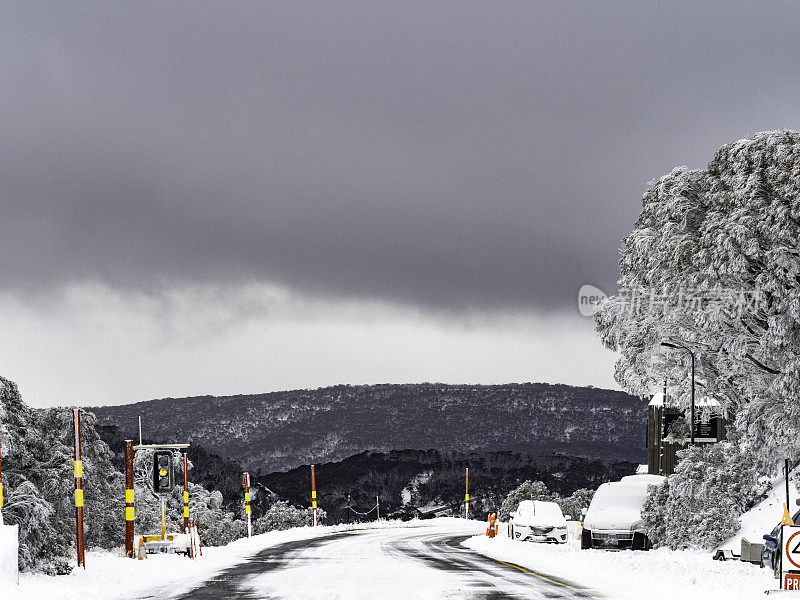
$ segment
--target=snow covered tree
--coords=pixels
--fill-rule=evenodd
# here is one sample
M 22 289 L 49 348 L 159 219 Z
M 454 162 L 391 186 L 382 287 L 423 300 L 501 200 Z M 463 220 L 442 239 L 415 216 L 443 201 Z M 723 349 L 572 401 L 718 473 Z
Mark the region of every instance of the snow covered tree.
M 554 497 L 543 482 L 527 480 L 509 493 L 502 503 L 499 514 L 499 518 L 503 521 L 509 520 L 510 513 L 516 511 L 521 501 L 526 500 L 534 500 L 553 501 Z
M 20 525 L 19 565 L 23 568 L 43 568 L 72 552 L 75 536 L 75 526 L 73 496 L 74 485 L 72 437 L 72 414 L 70 409 L 33 410 L 23 403 L 15 383 L 0 377 L 0 436 L 3 454 L 3 480 L 6 497 L 4 516 L 6 522 Z M 123 534 L 123 498 L 122 475 L 114 469 L 109 448 L 99 437 L 95 428 L 96 420 L 91 413 L 82 413 L 82 444 L 84 468 L 85 499 L 84 512 L 86 546 L 112 547 L 121 543 Z
M 674 549 L 687 547 L 712 548 L 738 530 L 740 516 L 754 505 L 766 488 L 766 480 L 759 477 L 756 467 L 750 456 L 744 455 L 737 443 L 721 442 L 716 444 L 692 446 L 680 452 L 680 459 L 675 472 L 662 485 L 652 488 L 641 514 L 650 539 L 658 546 L 666 546 Z
M 667 380 L 670 389 L 686 406 L 690 394 L 689 361 L 686 352 L 663 350 L 661 342 L 680 344 L 693 351 L 697 359 L 697 379 L 700 393 L 716 396 L 733 416 L 743 444 L 755 450 L 763 471 L 774 471 L 780 458 L 789 456 L 800 460 L 800 447 L 795 442 L 800 421 L 800 283 L 800 132 L 773 130 L 721 147 L 705 170 L 679 168 L 651 183 L 642 200 L 644 207 L 633 231 L 623 240 L 620 262 L 620 293 L 603 302 L 596 316 L 596 328 L 605 345 L 622 354 L 616 365 L 616 379 L 627 391 L 644 396 Z
M 285 501 L 278 501 L 270 507 L 268 511 L 261 517 L 257 519 L 254 525 L 254 532 L 258 534 L 276 530 L 284 530 L 298 527 L 309 526 L 313 524 L 313 511 L 311 508 L 301 509 L 291 505 Z M 318 508 L 317 513 L 318 523 L 323 523 L 326 517 L 325 511 Z

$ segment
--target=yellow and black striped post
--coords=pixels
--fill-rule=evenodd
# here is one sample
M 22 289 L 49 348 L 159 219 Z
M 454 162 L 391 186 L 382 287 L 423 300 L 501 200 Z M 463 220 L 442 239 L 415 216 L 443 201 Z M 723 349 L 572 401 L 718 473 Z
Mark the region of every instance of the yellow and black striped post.
M 245 502 L 246 531 L 247 538 L 252 536 L 251 507 L 251 499 L 250 488 L 249 473 L 245 472 L 243 475 L 243 479 Z
M 76 407 L 73 411 L 74 453 L 74 466 L 75 486 L 74 499 L 76 510 L 77 565 L 85 569 L 84 532 L 83 523 L 83 508 L 84 504 L 83 489 L 83 467 L 81 453 L 80 426 L 80 409 Z
M 311 491 L 312 501 L 312 524 L 315 528 L 317 525 L 317 496 L 315 478 L 315 468 L 313 464 L 310 466 L 311 472 L 311 485 L 312 493 Z
M 468 519 L 469 509 L 469 469 L 467 466 L 466 470 L 465 483 L 465 519 Z
M 183 487 L 183 509 L 184 533 L 189 533 L 189 498 L 188 475 L 188 455 L 185 451 L 183 454 L 183 474 L 184 478 Z
M 132 558 L 136 558 L 134 544 L 134 520 L 135 516 L 134 501 L 135 497 L 134 490 L 133 440 L 125 440 L 124 445 L 125 477 L 125 548 L 126 556 Z

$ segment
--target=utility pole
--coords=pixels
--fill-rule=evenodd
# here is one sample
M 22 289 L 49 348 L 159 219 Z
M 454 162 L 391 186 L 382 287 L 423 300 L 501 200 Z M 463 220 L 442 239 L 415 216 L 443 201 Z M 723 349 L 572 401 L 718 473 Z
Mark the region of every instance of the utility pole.
M 376 495 L 376 502 L 377 516 L 377 520 L 380 520 L 380 515 L 379 500 L 379 496 Z
M 785 459 L 785 482 L 786 504 L 787 510 L 791 511 L 790 505 L 789 482 L 790 471 L 789 464 L 789 459 Z
M 74 462 L 75 489 L 74 496 L 76 510 L 77 566 L 85 568 L 84 530 L 83 523 L 83 508 L 84 504 L 83 489 L 83 470 L 81 454 L 80 421 L 80 408 L 73 408 Z
M 134 475 L 133 452 L 133 444 L 132 440 L 125 440 L 124 445 L 125 477 L 125 547 L 126 557 L 135 558 L 134 537 L 134 519 L 135 515 L 134 502 Z
M 184 452 L 183 455 L 183 509 L 184 533 L 189 533 L 189 497 L 188 474 L 188 453 Z
M 466 470 L 465 485 L 465 519 L 468 519 L 469 509 L 469 469 L 467 466 Z
M 252 536 L 251 509 L 251 499 L 250 488 L 249 473 L 245 472 L 243 475 L 243 479 L 245 502 L 246 530 L 246 535 L 248 538 Z
M 315 527 L 317 526 L 317 496 L 315 478 L 315 468 L 313 464 L 310 467 L 311 474 L 312 502 L 312 526 Z

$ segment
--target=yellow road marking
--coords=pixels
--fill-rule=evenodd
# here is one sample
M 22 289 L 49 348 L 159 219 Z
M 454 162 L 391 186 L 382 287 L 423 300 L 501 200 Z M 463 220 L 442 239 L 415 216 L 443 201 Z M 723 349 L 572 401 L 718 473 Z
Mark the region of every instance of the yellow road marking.
M 574 590 L 579 593 L 587 595 L 596 598 L 600 597 L 590 593 L 583 589 L 577 588 L 571 585 L 558 581 L 549 578 L 524 568 L 518 565 L 497 559 L 492 559 L 497 562 L 515 569 L 526 574 L 529 574 L 549 583 Z

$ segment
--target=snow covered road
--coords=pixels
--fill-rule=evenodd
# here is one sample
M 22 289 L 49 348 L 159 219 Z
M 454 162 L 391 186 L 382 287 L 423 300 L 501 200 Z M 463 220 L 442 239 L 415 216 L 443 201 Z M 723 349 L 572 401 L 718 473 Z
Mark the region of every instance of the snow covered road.
M 452 522 L 445 526 L 432 526 L 340 532 L 285 543 L 264 550 L 178 597 L 183 600 L 242 598 L 251 599 L 340 599 L 347 600 L 370 599 L 408 599 L 485 598 L 495 600 L 511 598 L 591 598 L 592 594 L 571 584 L 477 554 L 461 545 L 462 541 L 478 533 L 479 523 L 465 522 L 461 525 Z

